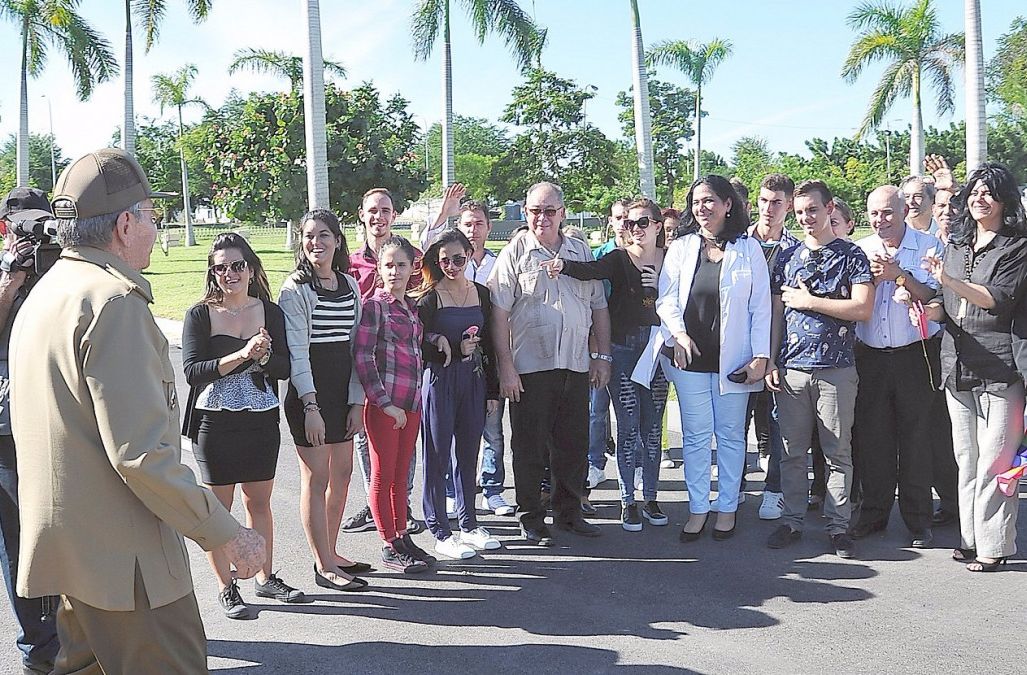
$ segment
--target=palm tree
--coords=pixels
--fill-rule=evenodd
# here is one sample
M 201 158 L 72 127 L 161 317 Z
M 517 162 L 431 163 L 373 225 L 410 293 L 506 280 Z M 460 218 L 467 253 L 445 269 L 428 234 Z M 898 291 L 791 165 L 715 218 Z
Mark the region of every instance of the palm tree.
M 16 178 L 18 186 L 28 186 L 29 173 L 28 77 L 37 77 L 45 67 L 48 47 L 55 47 L 66 55 L 75 81 L 77 97 L 83 101 L 89 97 L 96 83 L 103 82 L 117 74 L 117 62 L 110 45 L 78 12 L 79 0 L 0 0 L 0 19 L 8 19 L 19 26 L 21 34 L 20 113 L 16 158 Z
M 269 74 L 286 78 L 290 80 L 292 90 L 297 91 L 301 88 L 303 81 L 303 58 L 281 51 L 247 48 L 236 51 L 233 60 L 228 69 L 229 75 L 241 70 L 248 70 L 262 74 Z M 324 60 L 324 70 L 343 78 L 347 75 L 345 68 L 339 62 Z
M 431 54 L 441 29 L 443 40 L 443 56 L 444 114 L 442 118 L 442 177 L 443 187 L 447 187 L 455 181 L 454 170 L 452 130 L 452 75 L 450 18 L 451 0 L 418 0 L 412 19 L 413 50 L 417 59 L 426 60 Z M 502 37 L 512 52 L 520 68 L 527 68 L 537 55 L 540 43 L 536 27 L 515 0 L 459 0 L 470 20 L 479 43 L 483 44 L 488 33 L 494 33 Z
M 133 25 L 132 20 L 133 11 L 141 23 L 145 34 L 145 53 L 149 52 L 159 36 L 160 26 L 166 11 L 166 0 L 125 0 L 125 16 L 126 20 L 124 78 L 124 126 L 122 136 L 122 145 L 129 154 L 135 154 L 134 97 Z M 195 24 L 206 19 L 211 7 L 211 0 L 186 0 L 190 14 Z
M 655 44 L 647 54 L 647 62 L 651 65 L 666 65 L 673 66 L 686 75 L 696 89 L 695 106 L 695 131 L 696 145 L 694 155 L 694 180 L 701 176 L 701 111 L 702 89 L 709 82 L 717 67 L 732 53 L 732 43 L 725 39 L 715 38 L 707 43 L 699 43 L 692 41 L 666 41 Z
M 189 90 L 197 74 L 197 67 L 192 64 L 187 64 L 171 75 L 159 74 L 152 77 L 152 84 L 154 95 L 154 102 L 159 104 L 162 115 L 165 108 L 173 106 L 177 109 L 178 119 L 178 135 L 182 180 L 183 207 L 186 221 L 186 246 L 195 245 L 190 200 L 188 169 L 184 151 L 183 135 L 184 129 L 182 111 L 186 105 L 197 104 L 208 107 L 201 99 L 190 97 Z
M 327 132 L 324 79 L 324 64 L 321 43 L 321 26 L 318 0 L 300 0 L 307 34 L 306 49 L 303 59 L 304 108 L 308 194 L 309 208 L 329 208 L 329 188 L 327 154 Z
M 652 141 L 646 63 L 637 0 L 630 0 L 633 32 L 632 49 L 634 110 L 637 161 L 639 168 L 640 190 L 642 195 L 652 199 L 656 198 Z
M 965 74 L 966 82 L 966 167 L 968 175 L 987 160 L 987 135 L 984 82 L 984 63 L 981 30 L 980 0 L 964 0 L 965 10 L 966 58 Z
M 858 34 L 843 65 L 842 76 L 849 83 L 854 82 L 866 66 L 877 61 L 887 61 L 885 70 L 872 96 L 869 107 L 855 138 L 859 139 L 872 129 L 877 129 L 897 98 L 911 96 L 913 104 L 913 115 L 910 157 L 910 174 L 922 174 L 924 136 L 922 114 L 922 87 L 925 76 L 930 79 L 937 91 L 939 112 L 946 113 L 954 110 L 951 68 L 963 59 L 963 35 L 959 33 L 943 34 L 931 0 L 917 0 L 910 8 L 894 5 L 885 0 L 860 4 L 848 17 L 847 24 Z

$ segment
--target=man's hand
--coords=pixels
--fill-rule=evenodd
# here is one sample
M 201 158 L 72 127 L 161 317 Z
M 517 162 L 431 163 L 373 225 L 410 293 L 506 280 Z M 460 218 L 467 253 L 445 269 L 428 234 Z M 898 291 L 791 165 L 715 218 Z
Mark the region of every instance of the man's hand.
M 590 365 L 589 373 L 590 377 L 590 382 L 593 389 L 600 390 L 607 386 L 610 380 L 611 374 L 611 364 L 605 360 L 599 359 L 592 359 Z
M 263 537 L 255 530 L 240 526 L 235 536 L 217 550 L 222 553 L 236 569 L 236 577 L 244 579 L 251 578 L 260 570 L 266 560 L 266 543 Z
M 519 402 L 520 398 L 520 394 L 524 391 L 519 375 L 511 364 L 510 366 L 500 366 L 499 370 L 500 384 L 500 395 L 514 402 Z
M 901 268 L 895 258 L 888 256 L 882 256 L 876 253 L 870 263 L 870 268 L 873 275 L 875 283 L 882 281 L 895 281 L 902 272 Z
M 924 163 L 925 171 L 933 176 L 936 188 L 943 190 L 953 190 L 955 183 L 953 174 L 944 157 L 935 154 L 925 156 Z
M 764 357 L 757 357 L 752 359 L 745 369 L 746 373 L 745 385 L 750 385 L 754 384 L 764 379 L 767 371 L 768 359 Z
M 800 279 L 797 287 L 781 286 L 782 293 L 781 298 L 785 306 L 796 310 L 805 311 L 813 310 L 813 305 L 816 298 L 809 291 L 804 282 Z
M 780 384 L 780 372 L 776 362 L 770 362 L 767 368 L 767 372 L 764 379 L 767 387 L 770 391 L 777 392 L 781 391 Z
M 499 400 L 495 399 L 488 399 L 486 402 L 486 409 L 487 415 L 492 415 L 498 410 L 499 406 Z
M 930 273 L 935 280 L 942 286 L 945 286 L 944 280 L 945 276 L 943 269 L 943 259 L 937 255 L 927 255 L 922 258 L 921 267 Z
M 27 239 L 18 239 L 8 250 L 3 252 L 3 259 L 0 265 L 0 269 L 12 277 L 18 276 L 22 281 L 32 269 L 34 264 L 33 252 L 34 246 L 32 242 Z
M 446 188 L 440 214 L 440 218 L 450 218 L 459 215 L 459 209 L 461 201 L 466 194 L 466 187 L 461 183 L 454 183 Z

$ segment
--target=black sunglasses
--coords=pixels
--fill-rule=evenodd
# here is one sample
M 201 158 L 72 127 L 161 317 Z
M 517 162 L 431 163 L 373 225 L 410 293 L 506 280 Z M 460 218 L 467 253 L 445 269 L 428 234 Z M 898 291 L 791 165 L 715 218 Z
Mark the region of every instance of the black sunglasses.
M 643 216 L 636 220 L 626 219 L 623 221 L 626 229 L 631 229 L 636 228 L 644 230 L 648 228 L 653 223 L 658 223 L 662 221 L 646 216 Z
M 219 276 L 223 276 L 227 274 L 229 270 L 234 273 L 238 274 L 243 272 L 248 268 L 248 264 L 245 258 L 228 263 L 223 263 L 210 266 L 210 271 Z
M 450 266 L 458 268 L 463 267 L 467 261 L 467 256 L 461 255 L 454 256 L 439 260 L 440 267 L 450 267 Z

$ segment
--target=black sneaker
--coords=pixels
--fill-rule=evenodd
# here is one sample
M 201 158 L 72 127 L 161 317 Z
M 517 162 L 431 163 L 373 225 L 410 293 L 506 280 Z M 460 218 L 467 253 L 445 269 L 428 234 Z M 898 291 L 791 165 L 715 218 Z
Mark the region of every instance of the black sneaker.
M 369 506 L 366 506 L 357 513 L 344 521 L 341 526 L 341 531 L 349 533 L 356 533 L 375 529 L 376 525 L 373 519 Z
M 587 497 L 581 497 L 581 508 L 583 515 L 591 517 L 598 515 L 598 509 L 590 501 Z
M 429 565 L 435 564 L 437 559 L 416 545 L 408 532 L 396 541 L 400 543 L 403 552 L 415 559 L 423 562 Z
M 767 541 L 768 548 L 775 549 L 779 549 L 784 548 L 798 541 L 801 537 L 801 532 L 794 530 L 788 525 L 781 525 L 771 534 Z
M 662 511 L 656 500 L 646 501 L 641 510 L 642 516 L 651 524 L 655 526 L 664 526 L 668 524 L 669 520 L 667 516 Z
M 234 579 L 232 583 L 219 593 L 218 600 L 224 612 L 225 616 L 231 619 L 250 619 L 250 614 L 249 609 L 242 599 L 238 589 L 237 583 Z
M 263 584 L 254 579 L 255 594 L 259 597 L 275 599 L 287 603 L 303 603 L 306 599 L 304 593 L 295 588 L 289 586 L 285 583 L 275 574 L 271 574 Z
M 842 533 L 831 535 L 831 541 L 836 553 L 838 557 L 847 559 L 853 557 L 853 540 L 848 534 Z
M 428 565 L 423 561 L 414 558 L 402 550 L 401 542 L 398 538 L 392 545 L 385 545 L 382 550 L 382 562 L 385 567 L 407 574 L 422 573 L 428 570 Z
M 622 526 L 624 530 L 632 532 L 637 532 L 643 529 L 642 521 L 639 512 L 638 506 L 634 504 L 623 506 L 622 513 Z
M 419 533 L 425 529 L 424 524 L 420 521 L 408 515 L 407 522 L 407 532 L 410 534 L 415 534 Z

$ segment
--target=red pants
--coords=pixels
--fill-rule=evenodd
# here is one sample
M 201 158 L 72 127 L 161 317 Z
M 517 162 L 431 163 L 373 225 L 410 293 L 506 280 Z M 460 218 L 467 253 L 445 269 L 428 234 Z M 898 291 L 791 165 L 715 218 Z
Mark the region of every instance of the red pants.
M 406 411 L 406 426 L 402 429 L 394 429 L 395 421 L 376 406 L 368 404 L 364 409 L 363 421 L 368 439 L 371 468 L 369 504 L 378 532 L 385 542 L 391 542 L 406 532 L 407 514 L 407 480 L 410 463 L 413 455 L 420 426 L 420 412 Z

